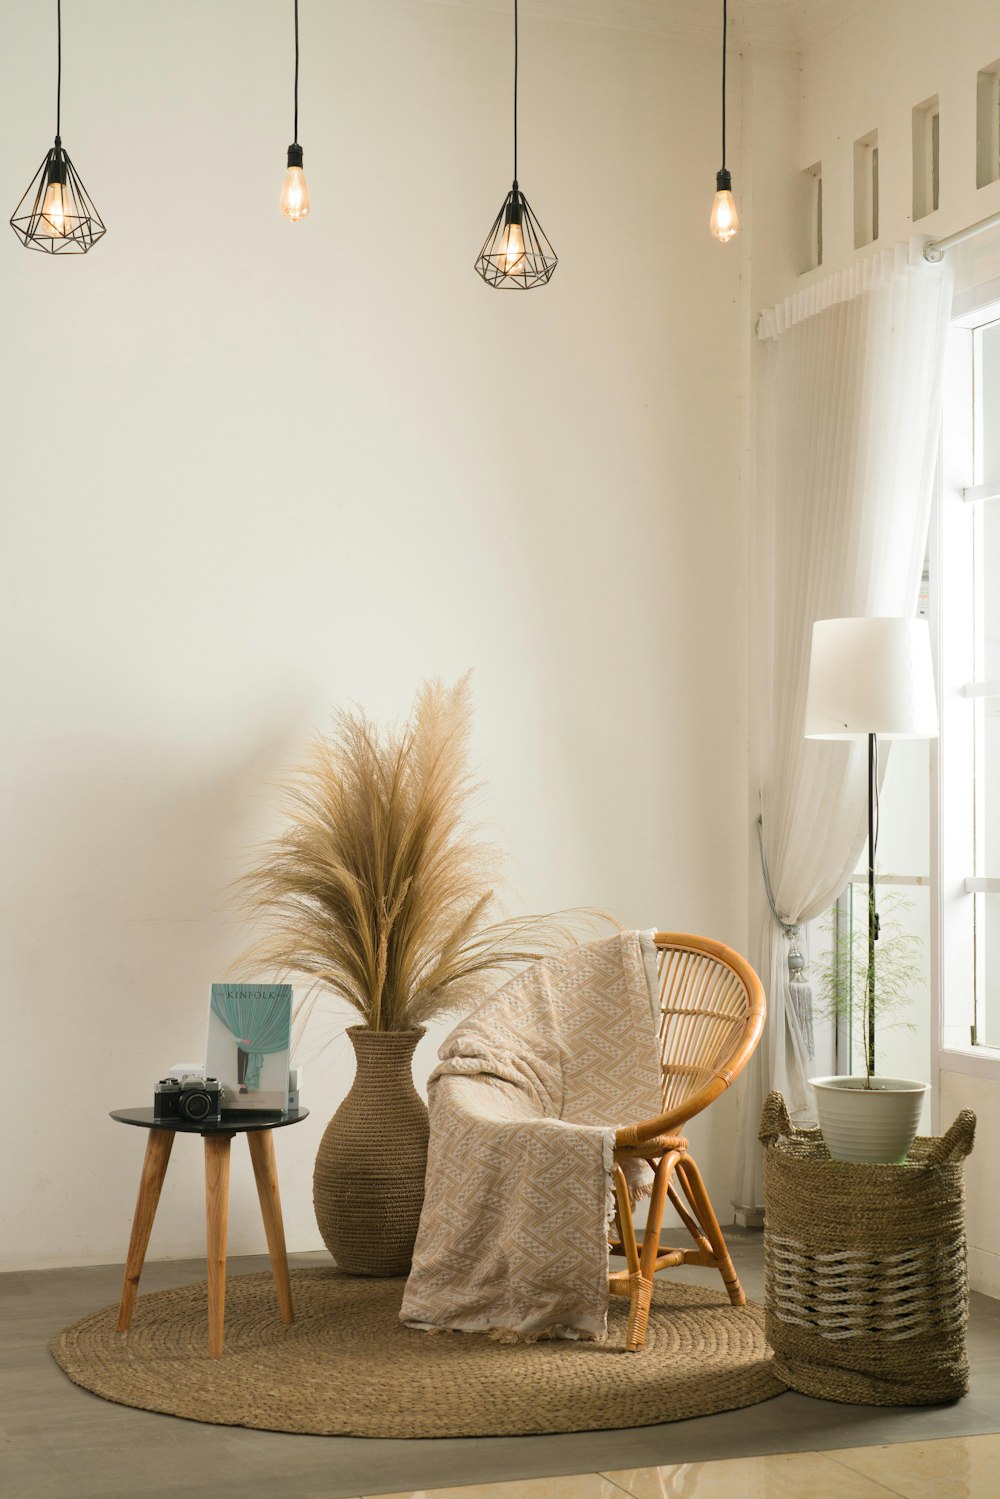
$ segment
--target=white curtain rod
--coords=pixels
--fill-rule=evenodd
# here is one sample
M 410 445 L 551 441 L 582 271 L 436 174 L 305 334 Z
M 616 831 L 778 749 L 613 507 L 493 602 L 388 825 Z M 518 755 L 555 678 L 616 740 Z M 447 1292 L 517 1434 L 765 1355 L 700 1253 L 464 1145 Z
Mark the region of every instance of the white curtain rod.
M 997 213 L 951 235 L 936 241 L 929 242 L 924 248 L 924 256 L 927 261 L 937 263 L 942 260 L 946 251 L 991 229 L 1000 227 L 1000 213 Z

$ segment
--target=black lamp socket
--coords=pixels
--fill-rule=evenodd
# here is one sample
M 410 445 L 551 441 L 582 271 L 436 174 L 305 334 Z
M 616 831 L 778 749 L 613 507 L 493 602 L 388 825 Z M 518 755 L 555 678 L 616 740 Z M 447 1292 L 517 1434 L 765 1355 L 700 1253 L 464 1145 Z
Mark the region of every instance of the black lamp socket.
M 505 211 L 505 225 L 515 224 L 520 225 L 522 221 L 522 195 L 515 180 Z

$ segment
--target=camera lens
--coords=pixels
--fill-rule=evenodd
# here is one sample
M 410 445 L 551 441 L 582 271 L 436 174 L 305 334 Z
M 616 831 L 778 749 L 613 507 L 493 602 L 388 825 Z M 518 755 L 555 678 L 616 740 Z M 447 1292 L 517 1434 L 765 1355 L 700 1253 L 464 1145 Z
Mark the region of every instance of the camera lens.
M 212 1101 L 209 1095 L 204 1092 L 195 1091 L 188 1094 L 184 1101 L 184 1111 L 189 1119 L 196 1121 L 203 1120 L 212 1110 Z

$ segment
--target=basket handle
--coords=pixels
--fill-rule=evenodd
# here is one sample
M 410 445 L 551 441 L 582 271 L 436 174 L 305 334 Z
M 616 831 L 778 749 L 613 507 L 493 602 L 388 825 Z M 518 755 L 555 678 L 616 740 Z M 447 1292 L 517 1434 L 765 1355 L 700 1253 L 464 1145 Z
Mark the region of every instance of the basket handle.
M 934 1140 L 925 1158 L 926 1162 L 931 1165 L 942 1165 L 961 1161 L 971 1153 L 974 1142 L 976 1126 L 976 1115 L 972 1110 L 962 1109 L 944 1135 Z
M 767 1096 L 762 1113 L 758 1139 L 765 1146 L 773 1145 L 779 1137 L 815 1141 L 819 1136 L 819 1131 L 815 1126 L 799 1127 L 792 1124 L 784 1098 L 780 1091 L 774 1090 Z

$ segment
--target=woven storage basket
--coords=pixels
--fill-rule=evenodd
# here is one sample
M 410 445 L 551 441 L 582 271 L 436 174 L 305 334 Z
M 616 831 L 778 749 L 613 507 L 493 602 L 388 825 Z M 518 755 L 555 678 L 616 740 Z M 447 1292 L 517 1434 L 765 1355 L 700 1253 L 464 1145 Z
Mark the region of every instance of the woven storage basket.
M 832 1160 L 818 1128 L 793 1128 L 781 1093 L 773 1092 L 765 1102 L 760 1132 L 764 1150 L 766 1335 L 775 1352 L 775 1373 L 795 1390 L 815 1397 L 869 1405 L 920 1405 L 952 1401 L 968 1391 L 968 1367 L 965 1344 L 968 1298 L 962 1162 L 972 1149 L 976 1121 L 973 1112 L 963 1109 L 943 1138 L 916 1138 L 904 1164 L 863 1164 Z

